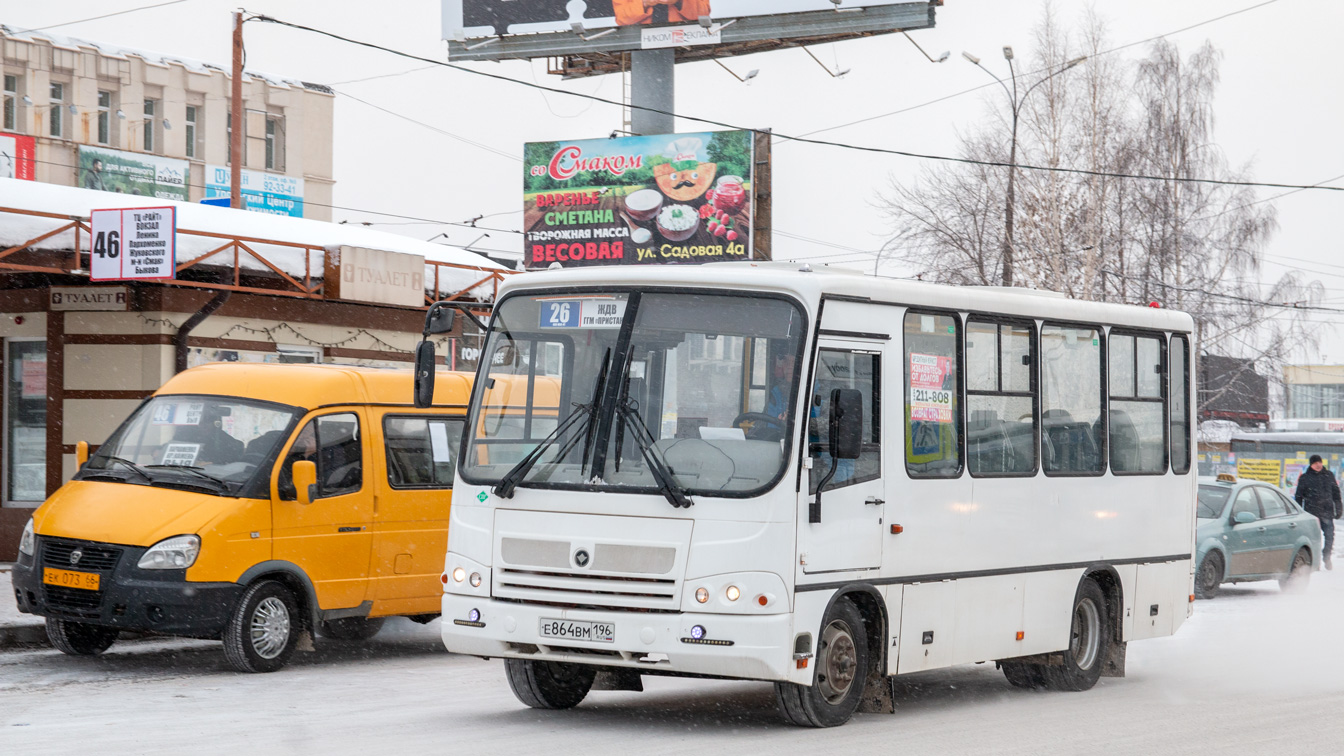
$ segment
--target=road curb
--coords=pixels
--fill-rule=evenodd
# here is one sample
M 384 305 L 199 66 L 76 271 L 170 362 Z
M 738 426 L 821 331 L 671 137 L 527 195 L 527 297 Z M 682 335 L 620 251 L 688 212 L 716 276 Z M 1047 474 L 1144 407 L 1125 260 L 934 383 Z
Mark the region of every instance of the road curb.
M 33 646 L 49 646 L 50 643 L 46 633 L 44 624 L 0 626 L 0 650 Z

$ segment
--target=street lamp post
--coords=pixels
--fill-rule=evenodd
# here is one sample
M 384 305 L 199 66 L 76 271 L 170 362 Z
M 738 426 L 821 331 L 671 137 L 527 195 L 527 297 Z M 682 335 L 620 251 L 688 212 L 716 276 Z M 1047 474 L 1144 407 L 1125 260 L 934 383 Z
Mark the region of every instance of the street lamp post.
M 995 79 L 1004 89 L 1010 100 L 1012 119 L 1008 177 L 1005 204 L 1005 233 L 1003 245 L 1001 283 L 1005 287 L 1013 287 L 1014 271 L 1014 247 L 1013 243 L 1015 191 L 1016 153 L 1019 116 L 1022 106 L 1031 92 L 1055 76 L 1064 72 L 1087 60 L 1085 55 L 1069 61 L 1060 69 L 1046 75 L 1018 96 L 1017 77 L 1013 61 L 1014 57 L 1012 46 L 1004 46 L 1003 55 L 1010 69 L 1011 87 L 982 64 L 979 58 L 963 50 L 962 56 Z

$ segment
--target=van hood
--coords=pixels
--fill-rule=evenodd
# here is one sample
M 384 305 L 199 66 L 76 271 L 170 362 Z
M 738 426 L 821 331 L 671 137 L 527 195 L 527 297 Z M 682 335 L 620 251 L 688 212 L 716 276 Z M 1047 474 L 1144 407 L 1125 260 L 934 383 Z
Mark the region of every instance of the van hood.
M 167 537 L 199 533 L 222 514 L 239 506 L 239 499 L 181 490 L 101 481 L 73 481 L 64 485 L 34 513 L 34 528 L 37 535 L 96 541 L 122 545 L 148 547 Z

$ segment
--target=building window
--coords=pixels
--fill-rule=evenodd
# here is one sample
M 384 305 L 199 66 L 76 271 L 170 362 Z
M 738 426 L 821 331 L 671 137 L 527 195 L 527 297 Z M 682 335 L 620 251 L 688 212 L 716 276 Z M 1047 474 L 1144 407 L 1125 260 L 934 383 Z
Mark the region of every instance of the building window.
M 99 90 L 98 95 L 97 132 L 97 143 L 106 145 L 110 143 L 110 135 L 111 103 L 112 97 L 111 92 Z
M 284 171 L 284 134 L 283 119 L 276 117 L 267 117 L 266 121 L 265 144 L 265 169 Z
M 1289 417 L 1295 419 L 1338 418 L 1344 417 L 1344 385 L 1334 384 L 1291 384 L 1287 386 L 1289 403 Z
M 197 157 L 196 140 L 199 110 L 197 106 L 187 105 L 185 111 L 185 127 L 186 157 L 193 158 Z
M 49 126 L 49 136 L 61 139 L 64 135 L 64 84 L 54 82 L 49 85 L 49 112 L 48 116 Z
M 18 76 L 5 74 L 3 78 L 3 129 L 7 131 L 17 131 L 19 94 L 18 93 Z
M 144 107 L 143 136 L 143 150 L 146 152 L 156 152 L 156 110 L 157 102 L 153 100 L 144 100 Z
M 4 450 L 5 504 L 20 503 L 24 506 L 33 506 L 46 498 L 46 425 L 47 379 L 46 342 L 42 340 L 10 340 L 6 342 L 5 372 L 4 433 L 2 446 Z

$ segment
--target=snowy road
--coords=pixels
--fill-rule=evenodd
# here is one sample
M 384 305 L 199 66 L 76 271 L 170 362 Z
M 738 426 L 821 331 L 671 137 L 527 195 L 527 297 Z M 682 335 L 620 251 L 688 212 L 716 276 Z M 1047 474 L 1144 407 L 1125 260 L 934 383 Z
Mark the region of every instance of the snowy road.
M 785 726 L 776 714 L 769 684 L 645 678 L 646 693 L 594 692 L 577 710 L 539 713 L 516 703 L 503 678 L 502 664 L 443 653 L 436 623 L 425 628 L 397 619 L 365 647 L 320 645 L 315 653 L 298 654 L 286 670 L 265 676 L 229 672 L 217 643 L 159 640 L 121 643 L 99 659 L 75 659 L 50 651 L 0 652 L 0 754 L 52 753 L 95 744 L 99 753 L 352 753 L 589 754 L 636 748 L 641 756 L 711 752 L 727 746 L 733 755 L 752 753 L 1008 753 L 1340 753 L 1344 743 L 1344 580 L 1342 572 L 1317 574 L 1305 595 L 1283 595 L 1273 582 L 1229 589 L 1219 599 L 1197 603 L 1196 614 L 1175 637 L 1130 644 L 1128 678 L 1106 679 L 1086 694 L 1013 690 L 990 663 L 899 678 L 897 714 L 861 714 L 839 730 L 817 731 Z

